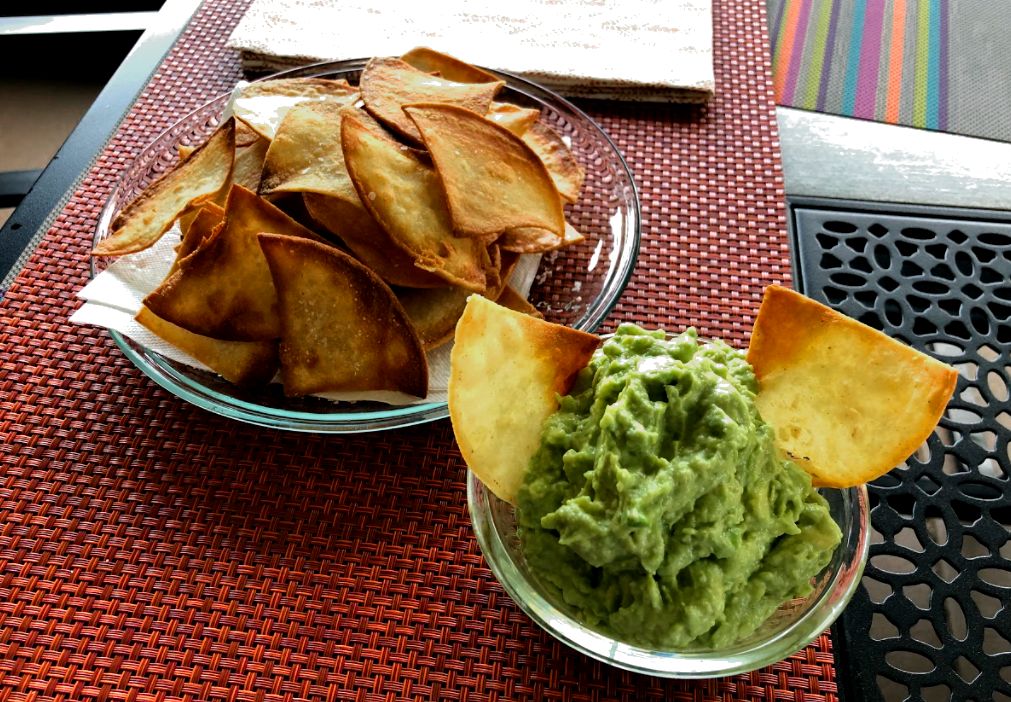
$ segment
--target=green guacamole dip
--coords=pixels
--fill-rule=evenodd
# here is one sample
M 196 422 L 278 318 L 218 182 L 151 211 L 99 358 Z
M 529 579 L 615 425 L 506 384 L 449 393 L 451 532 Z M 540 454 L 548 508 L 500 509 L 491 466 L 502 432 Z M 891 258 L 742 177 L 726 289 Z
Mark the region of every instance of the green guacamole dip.
M 695 329 L 668 339 L 662 331 L 649 332 L 624 324 L 597 352 L 543 430 L 541 446 L 531 463 L 518 496 L 519 535 L 526 560 L 540 581 L 557 592 L 584 623 L 611 636 L 642 647 L 672 649 L 723 647 L 749 635 L 786 600 L 810 593 L 812 578 L 827 565 L 841 536 L 824 499 L 812 489 L 810 477 L 795 464 L 776 455 L 772 431 L 755 409 L 756 380 L 742 353 L 721 342 L 699 343 Z

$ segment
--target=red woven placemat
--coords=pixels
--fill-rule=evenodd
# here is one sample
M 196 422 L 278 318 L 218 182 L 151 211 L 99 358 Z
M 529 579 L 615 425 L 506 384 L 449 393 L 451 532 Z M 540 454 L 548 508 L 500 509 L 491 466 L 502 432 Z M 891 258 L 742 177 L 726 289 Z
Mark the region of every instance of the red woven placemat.
M 788 660 L 752 674 L 708 682 L 666 681 L 611 669 L 555 643 L 514 606 L 484 566 L 465 511 L 464 470 L 446 421 L 394 432 L 344 437 L 298 435 L 244 426 L 194 408 L 158 388 L 127 361 L 102 330 L 67 324 L 78 303 L 72 295 L 88 277 L 88 251 L 98 211 L 120 170 L 153 136 L 200 102 L 229 88 L 239 76 L 237 60 L 223 45 L 244 4 L 207 1 L 0 304 L 0 442 L 0 700 L 477 700 L 826 700 L 836 693 L 828 636 Z M 638 270 L 612 318 L 675 328 L 695 322 L 705 334 L 744 341 L 764 285 L 788 279 L 789 263 L 762 0 L 715 2 L 717 97 L 707 109 L 652 106 L 589 105 L 590 110 L 625 152 L 644 199 L 644 235 Z

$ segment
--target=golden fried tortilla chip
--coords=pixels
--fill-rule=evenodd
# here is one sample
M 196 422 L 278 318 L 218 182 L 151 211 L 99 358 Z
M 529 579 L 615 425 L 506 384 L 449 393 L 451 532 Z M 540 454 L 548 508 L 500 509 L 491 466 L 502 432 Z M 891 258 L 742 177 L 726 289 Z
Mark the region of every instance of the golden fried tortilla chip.
M 263 137 L 273 139 L 278 126 L 288 110 L 296 104 L 308 102 L 332 102 L 340 104 L 350 104 L 358 99 L 358 90 L 342 79 L 306 78 L 288 78 L 259 81 L 248 84 L 237 90 L 232 105 L 233 113 Z
M 441 103 L 452 104 L 480 115 L 486 114 L 494 97 L 504 84 L 501 80 L 485 83 L 462 83 L 433 76 L 395 58 L 375 58 L 370 60 L 363 71 L 360 82 L 361 95 L 367 110 L 377 119 L 396 133 L 415 142 L 421 142 L 421 137 L 413 121 L 404 114 L 403 106 L 415 103 Z
M 158 317 L 146 307 L 142 307 L 136 316 L 136 320 L 162 339 L 201 362 L 229 381 L 242 386 L 262 385 L 270 381 L 278 369 L 278 346 L 276 341 L 247 342 L 243 341 L 225 341 L 195 334 Z
M 601 341 L 598 337 L 505 308 L 477 295 L 472 295 L 456 328 L 449 380 L 449 408 L 453 431 L 467 465 L 499 498 L 513 503 L 530 460 L 540 445 L 542 426 L 546 418 L 558 408 L 558 395 L 568 392 L 578 371 L 586 366 Z
M 448 80 L 460 83 L 493 83 L 500 80 L 496 75 L 453 57 L 426 47 L 416 47 L 400 57 L 402 61 L 421 71 L 431 74 L 436 74 Z
M 420 342 L 400 304 L 390 289 L 365 266 L 337 249 L 302 238 L 260 234 L 259 239 L 278 293 L 282 333 L 280 350 L 282 379 L 286 394 L 293 396 L 323 392 L 392 390 L 419 397 L 427 395 L 427 361 Z
M 509 103 L 495 101 L 491 105 L 489 111 L 485 116 L 490 120 L 507 129 L 514 134 L 521 136 L 529 130 L 531 126 L 539 120 L 540 110 L 525 108 Z
M 948 366 L 834 310 L 781 286 L 767 287 L 752 334 L 748 357 L 760 384 L 756 402 L 761 415 L 774 429 L 778 446 L 813 476 L 816 486 L 851 487 L 883 475 L 909 457 L 932 433 L 954 391 L 958 372 Z
M 342 105 L 326 102 L 311 102 L 294 106 L 287 113 L 278 128 L 265 159 L 260 193 L 297 192 L 317 193 L 350 200 L 358 198 L 346 168 L 340 142 Z
M 515 289 L 507 284 L 495 302 L 500 305 L 514 311 L 529 315 L 539 319 L 543 319 L 543 314 L 524 297 L 519 294 Z
M 538 156 L 545 165 L 553 180 L 560 195 L 566 202 L 573 203 L 578 200 L 585 177 L 585 171 L 563 139 L 551 127 L 536 121 L 520 137 Z
M 277 308 L 277 297 L 267 264 L 256 238 L 259 232 L 271 232 L 318 240 L 317 235 L 300 225 L 272 204 L 239 186 L 233 186 L 226 203 L 224 224 L 220 231 L 180 262 L 178 269 L 144 300 L 144 304 L 158 316 L 194 333 L 219 339 L 238 341 L 267 341 L 280 337 L 281 324 Z
M 427 288 L 444 287 L 447 283 L 443 278 L 415 266 L 413 258 L 398 247 L 383 228 L 379 226 L 361 203 L 356 192 L 352 201 L 308 192 L 303 194 L 304 203 L 311 218 L 322 228 L 340 239 L 356 257 L 389 284 L 411 288 Z
M 508 230 L 495 242 L 505 251 L 528 254 L 545 252 L 560 249 L 584 241 L 585 237 L 566 220 L 564 236 L 559 237 L 554 233 L 544 229 L 535 227 L 523 227 Z
M 472 293 L 467 290 L 456 287 L 443 287 L 428 289 L 400 289 L 396 293 L 420 339 L 426 351 L 439 347 L 453 338 L 454 329 L 465 307 L 467 299 Z
M 401 249 L 409 255 L 417 267 L 435 274 L 452 284 L 482 293 L 487 287 L 486 274 L 491 265 L 486 243 L 479 239 L 455 237 L 437 173 L 411 152 L 390 139 L 375 134 L 355 115 L 348 113 L 342 119 L 342 146 L 346 165 L 361 201 L 375 220 Z
M 258 190 L 261 178 L 261 173 L 266 155 L 271 142 L 240 120 L 237 120 L 235 153 L 233 160 L 233 170 L 231 176 L 231 184 L 239 185 L 248 190 L 254 192 Z
M 167 275 L 170 275 L 177 270 L 181 261 L 192 253 L 206 240 L 213 236 L 223 223 L 225 212 L 224 208 L 212 202 L 208 202 L 194 212 L 195 214 L 185 232 L 176 252 L 176 257 Z
M 185 209 L 200 202 L 210 199 L 227 184 L 231 174 L 235 136 L 235 120 L 229 119 L 220 126 L 203 145 L 197 148 L 187 159 L 163 176 L 120 212 L 113 222 L 111 235 L 96 244 L 92 255 L 118 256 L 143 250 L 155 244 Z
M 497 234 L 509 229 L 528 226 L 541 227 L 562 236 L 565 228 L 564 212 L 558 192 L 547 169 L 537 156 L 521 139 L 502 127 L 466 109 L 447 104 L 417 104 L 404 107 L 404 111 L 416 124 L 430 153 L 445 192 L 455 233 L 465 236 L 484 236 Z

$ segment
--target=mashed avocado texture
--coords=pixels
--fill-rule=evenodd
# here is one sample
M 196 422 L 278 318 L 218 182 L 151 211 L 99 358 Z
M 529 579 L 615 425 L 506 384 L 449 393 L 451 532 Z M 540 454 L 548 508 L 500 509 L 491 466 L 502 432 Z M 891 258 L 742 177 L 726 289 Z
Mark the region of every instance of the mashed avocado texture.
M 644 647 L 671 649 L 723 647 L 751 634 L 783 601 L 809 593 L 812 578 L 828 563 L 841 535 L 822 497 L 812 489 L 809 475 L 775 453 L 772 432 L 755 409 L 756 380 L 742 354 L 721 342 L 699 343 L 694 329 L 668 339 L 662 331 L 650 332 L 625 324 L 597 352 L 557 411 L 545 424 L 541 446 L 531 463 L 518 497 L 519 532 L 526 560 L 542 583 L 554 589 L 584 623 L 624 641 Z

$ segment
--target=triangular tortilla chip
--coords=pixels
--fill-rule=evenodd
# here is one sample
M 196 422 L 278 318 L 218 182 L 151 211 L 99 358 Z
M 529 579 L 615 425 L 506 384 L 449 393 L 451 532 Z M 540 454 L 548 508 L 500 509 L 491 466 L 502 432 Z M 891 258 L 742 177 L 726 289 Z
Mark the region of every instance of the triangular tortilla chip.
M 202 243 L 213 235 L 218 227 L 223 225 L 225 212 L 224 208 L 212 202 L 208 202 L 194 212 L 195 214 L 186 230 L 180 243 L 176 250 L 176 258 L 167 275 L 171 275 L 178 269 L 180 262 L 196 250 Z
M 187 208 L 214 197 L 228 182 L 232 169 L 235 138 L 235 120 L 229 119 L 222 124 L 205 143 L 193 151 L 187 158 L 149 187 L 137 198 L 121 211 L 112 224 L 113 233 L 96 244 L 92 255 L 117 256 L 144 250 L 157 242 Z
M 342 105 L 326 102 L 313 102 L 296 105 L 288 111 L 278 128 L 265 159 L 260 193 L 295 192 L 317 193 L 350 200 L 358 198 L 346 168 L 340 142 Z
M 585 237 L 566 220 L 565 232 L 563 237 L 559 237 L 552 232 L 541 228 L 533 227 L 525 227 L 507 230 L 496 242 L 503 251 L 528 254 L 545 252 L 560 249 L 584 241 Z
M 253 192 L 258 190 L 261 178 L 261 173 L 266 155 L 271 142 L 240 120 L 236 120 L 236 142 L 231 179 L 232 184 L 239 185 Z
M 363 71 L 360 82 L 361 95 L 367 110 L 377 119 L 396 133 L 418 143 L 421 139 L 415 124 L 403 112 L 403 105 L 417 103 L 442 103 L 453 104 L 480 115 L 486 114 L 494 97 L 504 84 L 502 80 L 486 83 L 460 83 L 431 75 L 395 58 L 375 58 L 370 60 Z
M 509 103 L 497 102 L 492 103 L 488 112 L 485 117 L 520 137 L 529 130 L 531 126 L 537 122 L 540 116 L 540 111 L 536 109 L 525 108 Z
M 428 351 L 443 345 L 453 338 L 454 329 L 465 307 L 467 299 L 472 293 L 464 289 L 456 287 L 443 287 L 431 289 L 402 289 L 397 291 L 397 296 L 404 308 L 424 347 Z
M 438 276 L 415 266 L 413 259 L 396 245 L 385 230 L 379 226 L 361 203 L 356 193 L 352 193 L 353 201 L 307 192 L 303 196 L 306 209 L 313 220 L 326 231 L 341 239 L 356 257 L 389 284 L 412 288 L 426 288 L 445 287 L 446 281 Z
M 404 107 L 404 111 L 417 125 L 430 152 L 445 193 L 455 231 L 465 236 L 484 236 L 498 234 L 505 230 L 525 226 L 541 227 L 562 236 L 565 225 L 562 203 L 550 174 L 537 156 L 521 139 L 502 127 L 470 111 L 453 105 L 435 104 L 417 104 Z
M 304 78 L 288 78 L 257 81 L 246 85 L 237 90 L 232 103 L 233 113 L 263 137 L 273 140 L 278 126 L 289 109 L 295 105 L 307 102 L 333 102 L 339 104 L 349 104 L 358 99 L 358 90 L 342 79 Z
M 900 464 L 926 440 L 938 422 L 955 388 L 958 373 L 948 366 L 834 310 L 783 287 L 768 286 L 753 330 L 748 356 L 760 385 L 756 403 L 763 418 L 774 428 L 778 445 L 822 486 L 850 487 L 872 480 Z
M 427 361 L 420 342 L 403 309 L 390 289 L 365 266 L 337 249 L 305 239 L 261 233 L 259 239 L 278 293 L 282 332 L 281 353 L 281 373 L 286 395 L 344 391 L 396 391 L 419 397 L 427 395 Z
M 448 403 L 453 430 L 462 454 L 470 470 L 501 499 L 513 503 L 528 465 L 540 444 L 543 422 L 558 408 L 558 396 L 567 392 L 579 371 L 585 367 L 601 339 L 593 335 L 548 322 L 505 308 L 477 295 L 472 295 L 457 326 L 451 360 Z
M 162 339 L 200 361 L 227 380 L 238 385 L 251 386 L 265 384 L 272 379 L 278 368 L 278 347 L 276 341 L 249 342 L 245 341 L 225 341 L 195 334 L 158 317 L 146 307 L 142 307 L 136 316 L 136 320 Z
M 560 195 L 566 202 L 573 203 L 578 200 L 586 174 L 584 169 L 565 142 L 555 131 L 545 124 L 538 122 L 531 125 L 520 137 L 538 156 L 547 168 Z
M 219 339 L 242 341 L 265 341 L 280 337 L 280 321 L 277 310 L 277 298 L 270 273 L 256 238 L 259 232 L 271 232 L 318 240 L 317 235 L 300 225 L 279 209 L 240 186 L 234 186 L 228 198 L 224 225 L 218 233 L 181 262 L 178 269 L 144 300 L 144 304 L 160 317 L 194 333 Z
M 432 167 L 423 163 L 413 153 L 391 140 L 373 133 L 363 121 L 349 113 L 342 118 L 342 145 L 346 165 L 363 205 L 397 245 L 411 257 L 417 267 L 436 274 L 448 282 L 478 292 L 483 292 L 487 288 L 486 273 L 491 265 L 486 243 L 478 239 L 455 237 L 437 173 Z
M 402 61 L 425 73 L 436 74 L 448 80 L 463 83 L 493 83 L 500 80 L 496 75 L 451 56 L 426 47 L 416 47 L 400 57 Z

